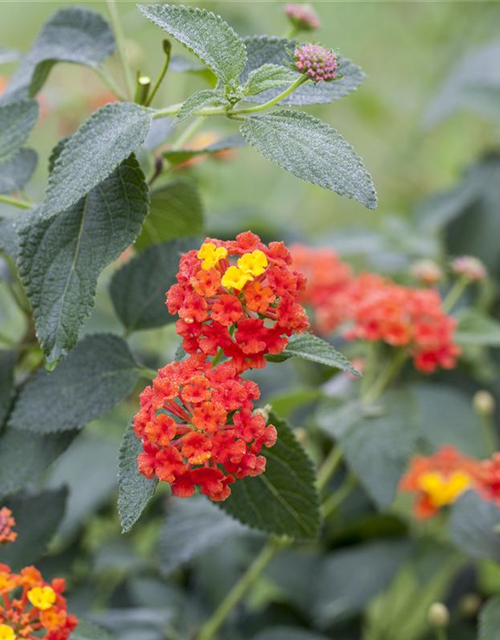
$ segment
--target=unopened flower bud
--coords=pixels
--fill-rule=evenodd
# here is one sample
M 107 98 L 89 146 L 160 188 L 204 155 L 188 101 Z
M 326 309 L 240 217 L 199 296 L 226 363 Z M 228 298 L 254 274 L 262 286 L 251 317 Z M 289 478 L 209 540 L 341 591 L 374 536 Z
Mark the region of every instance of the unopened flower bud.
M 463 616 L 469 618 L 475 617 L 481 606 L 482 602 L 481 598 L 477 594 L 473 593 L 468 594 L 464 595 L 460 602 L 459 608 Z
M 304 445 L 306 443 L 307 439 L 307 430 L 302 427 L 299 427 L 294 430 L 294 433 L 298 442 Z
M 443 274 L 441 269 L 437 263 L 430 259 L 424 259 L 416 262 L 412 265 L 410 270 L 413 277 L 419 281 L 429 286 L 436 285 L 442 278 Z
M 453 260 L 451 264 L 452 271 L 457 275 L 462 276 L 471 281 L 479 281 L 484 280 L 487 276 L 487 269 L 480 259 L 471 256 L 462 256 Z
M 428 613 L 428 621 L 431 626 L 435 628 L 443 628 L 448 626 L 450 618 L 449 610 L 444 604 L 439 602 L 434 602 L 430 607 Z
M 294 56 L 297 69 L 305 75 L 315 82 L 330 81 L 334 80 L 337 76 L 338 62 L 336 55 L 330 50 L 320 45 L 314 44 L 305 44 L 295 48 Z
M 320 22 L 315 12 L 312 7 L 308 5 L 292 4 L 287 4 L 285 7 L 285 12 L 287 17 L 291 23 L 297 30 L 304 31 L 314 31 L 320 27 Z
M 272 410 L 272 406 L 270 404 L 266 404 L 264 407 L 260 407 L 255 409 L 253 412 L 254 415 L 261 415 L 264 419 L 267 422 L 269 418 L 269 414 L 270 414 Z
M 473 403 L 474 409 L 478 415 L 483 416 L 491 416 L 494 412 L 496 403 L 495 399 L 491 393 L 485 390 L 480 390 L 474 395 L 473 399 Z

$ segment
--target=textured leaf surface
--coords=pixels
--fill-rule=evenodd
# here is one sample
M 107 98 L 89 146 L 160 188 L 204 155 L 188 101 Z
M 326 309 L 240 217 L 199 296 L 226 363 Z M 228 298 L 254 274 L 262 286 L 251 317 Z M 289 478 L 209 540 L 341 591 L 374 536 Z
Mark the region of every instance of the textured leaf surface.
M 246 51 L 243 42 L 234 31 L 221 17 L 202 9 L 164 4 L 153 4 L 149 5 L 139 5 L 139 9 L 146 17 L 188 48 L 194 53 L 226 84 L 238 76 L 244 70 L 246 59 Z
M 263 631 L 254 636 L 252 640 L 327 640 L 327 637 L 307 630 L 294 627 L 277 626 Z
M 27 484 L 36 482 L 44 471 L 69 445 L 76 435 L 76 431 L 57 434 L 44 435 L 24 432 L 8 428 L 0 434 L 0 497 L 4 497 L 15 493 L 24 488 Z
M 375 190 L 370 176 L 352 147 L 332 128 L 321 120 L 302 112 L 286 110 L 279 110 L 269 114 L 251 116 L 241 125 L 241 133 L 248 143 L 267 158 L 293 174 L 297 177 L 335 192 L 340 195 L 355 199 L 371 209 L 376 208 L 377 202 Z
M 14 373 L 14 369 L 18 355 L 13 351 L 0 350 L 0 428 L 1 428 L 8 414 L 11 403 L 13 391 Z
M 131 393 L 140 376 L 140 372 L 126 342 L 120 337 L 108 334 L 97 334 L 83 339 L 62 363 L 52 372 L 40 371 L 23 386 L 17 399 L 9 420 L 9 426 L 18 430 L 41 433 L 71 430 L 81 427 L 108 411 Z
M 324 82 L 316 83 L 308 82 L 300 87 L 279 104 L 301 106 L 330 103 L 343 97 L 356 90 L 366 77 L 363 71 L 348 59 L 338 56 L 339 70 L 343 77 L 332 82 Z M 293 52 L 296 46 L 296 42 L 283 38 L 264 36 L 252 36 L 244 39 L 248 57 L 246 66 L 240 80 L 244 83 L 247 79 L 250 73 L 265 64 L 273 64 L 282 66 L 288 69 L 293 65 L 293 60 L 289 52 Z M 282 87 L 248 98 L 248 101 L 262 103 L 266 102 L 274 97 L 286 88 L 286 82 Z
M 246 145 L 246 141 L 239 135 L 232 135 L 212 143 L 201 149 L 193 149 L 185 148 L 177 150 L 168 149 L 163 152 L 163 156 L 174 166 L 187 161 L 194 157 L 210 154 L 214 154 L 220 152 L 241 147 Z
M 67 489 L 63 487 L 55 490 L 48 490 L 35 494 L 19 494 L 10 498 L 6 502 L 6 506 L 10 508 L 15 516 L 16 524 L 15 531 L 19 534 L 14 544 L 5 546 L 0 549 L 0 562 L 8 564 L 14 571 L 18 571 L 24 567 L 37 562 L 45 552 L 49 543 L 58 529 L 64 515 L 67 496 Z
M 80 201 L 60 214 L 48 219 L 41 217 L 35 222 L 24 226 L 20 232 L 21 239 L 18 262 L 20 274 L 33 307 L 38 337 L 43 351 L 49 362 L 57 361 L 71 350 L 76 343 L 81 326 L 93 307 L 97 280 L 102 269 L 119 256 L 137 236 L 148 211 L 147 188 L 143 173 L 134 157 L 127 160 L 108 178 Z
M 246 96 L 253 96 L 269 90 L 286 87 L 292 84 L 300 77 L 299 73 L 280 65 L 272 64 L 263 64 L 265 65 L 251 71 L 245 84 L 243 90 Z
M 199 234 L 203 232 L 204 223 L 202 202 L 195 184 L 186 180 L 177 180 L 151 192 L 150 211 L 144 223 L 142 231 L 135 244 L 135 248 L 140 251 L 151 245 L 182 237 Z
M 118 509 L 123 533 L 128 532 L 139 518 L 155 491 L 157 483 L 156 479 L 148 479 L 138 472 L 137 457 L 142 451 L 142 444 L 133 431 L 132 424 L 129 424 L 125 432 L 119 454 L 118 473 Z
M 287 346 L 283 353 L 278 356 L 278 359 L 285 357 L 296 357 L 321 364 L 348 372 L 356 376 L 361 375 L 351 364 L 343 354 L 338 351 L 330 344 L 324 340 L 310 333 L 304 333 L 302 334 L 296 334 L 291 337 Z
M 37 120 L 39 110 L 38 103 L 33 100 L 23 100 L 10 104 L 0 105 L 0 163 L 3 163 L 19 151 L 27 139 Z
M 204 552 L 223 543 L 225 539 L 248 533 L 249 529 L 224 513 L 204 497 L 196 497 L 189 500 L 177 500 L 172 504 L 163 527 L 160 542 L 161 571 L 166 575 L 176 570 L 179 566 Z
M 81 125 L 74 135 L 67 139 L 54 165 L 49 181 L 44 206 L 44 216 L 48 217 L 71 207 L 91 190 L 103 181 L 144 142 L 149 131 L 153 112 L 134 104 L 128 103 L 115 103 L 106 105 L 96 112 L 85 122 Z
M 81 7 L 69 7 L 57 11 L 43 26 L 34 44 L 13 76 L 2 97 L 3 100 L 19 96 L 35 95 L 41 88 L 55 62 L 75 63 L 91 67 L 97 67 L 115 51 L 114 35 L 111 28 L 101 14 Z
M 476 310 L 470 310 L 461 314 L 458 318 L 458 325 L 454 337 L 456 342 L 460 344 L 466 344 L 496 347 L 500 346 L 500 322 L 491 318 Z
M 211 106 L 211 107 L 229 104 L 225 98 L 223 93 L 218 90 L 206 89 L 208 90 L 201 90 L 194 93 L 186 99 L 176 117 L 176 121 L 180 122 L 190 116 L 195 112 L 204 107 Z
M 9 194 L 17 191 L 22 190 L 31 177 L 37 165 L 37 156 L 36 152 L 30 149 L 21 149 L 7 161 L 0 165 L 0 194 Z
M 267 460 L 265 473 L 256 477 L 239 480 L 231 486 L 232 494 L 220 506 L 231 515 L 248 526 L 274 534 L 301 539 L 314 539 L 318 534 L 320 523 L 319 500 L 316 484 L 316 476 L 312 462 L 297 441 L 288 424 L 272 413 L 268 421 L 278 429 L 278 440 L 274 447 L 261 451 Z
M 115 273 L 111 282 L 110 289 L 111 296 L 115 310 L 120 320 L 129 332 L 137 330 L 158 327 L 175 321 L 175 317 L 170 314 L 165 304 L 165 293 L 171 285 L 175 283 L 181 254 L 199 245 L 199 241 L 192 238 L 185 238 L 164 243 L 152 245 L 131 260 Z
M 479 615 L 479 634 L 480 640 L 500 640 L 500 596 L 497 596 L 490 598 L 482 608 Z
M 103 628 L 89 621 L 80 619 L 77 627 L 71 634 L 71 640 L 113 640 L 113 637 Z
M 460 550 L 473 557 L 489 559 L 500 562 L 500 508 L 492 501 L 483 499 L 475 491 L 468 491 L 453 505 L 449 522 L 449 533 L 453 542 Z

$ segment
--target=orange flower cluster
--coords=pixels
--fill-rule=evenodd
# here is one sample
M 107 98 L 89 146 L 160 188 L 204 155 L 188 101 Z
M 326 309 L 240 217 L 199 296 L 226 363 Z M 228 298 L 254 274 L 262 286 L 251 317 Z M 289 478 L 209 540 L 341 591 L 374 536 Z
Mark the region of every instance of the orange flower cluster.
M 14 542 L 17 538 L 17 533 L 12 530 L 15 525 L 15 520 L 12 516 L 11 510 L 6 507 L 0 508 L 0 544 Z

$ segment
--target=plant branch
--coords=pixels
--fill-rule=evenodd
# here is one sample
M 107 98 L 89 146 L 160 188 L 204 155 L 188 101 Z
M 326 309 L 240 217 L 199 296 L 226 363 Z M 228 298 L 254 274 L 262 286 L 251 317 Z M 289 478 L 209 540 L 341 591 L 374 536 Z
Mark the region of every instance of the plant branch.
M 463 293 L 470 281 L 465 277 L 461 276 L 463 277 L 458 278 L 445 297 L 442 302 L 442 307 L 445 312 L 449 313 L 455 305 Z
M 11 197 L 3 195 L 0 195 L 0 203 L 7 204 L 18 208 L 25 209 L 30 209 L 33 207 L 33 203 L 29 202 L 29 201 Z
M 164 63 L 159 75 L 151 91 L 148 99 L 145 104 L 145 106 L 150 106 L 168 70 L 169 65 L 171 56 L 171 46 L 169 40 L 164 40 L 163 45 L 165 56 Z
M 343 453 L 339 446 L 334 446 L 320 468 L 317 478 L 317 483 L 319 490 L 324 489 L 326 485 L 337 469 L 342 460 Z
M 372 402 L 379 398 L 386 389 L 389 384 L 395 376 L 400 370 L 406 359 L 407 355 L 404 349 L 400 348 L 394 355 L 385 368 L 376 380 L 375 384 L 365 393 L 362 399 L 365 402 Z
M 127 98 L 131 100 L 134 92 L 134 82 L 131 69 L 130 69 L 127 58 L 125 37 L 119 17 L 116 4 L 116 0 L 106 0 L 106 2 L 112 25 L 115 34 L 118 57 L 119 57 L 127 90 Z
M 335 511 L 350 493 L 355 486 L 357 481 L 353 474 L 348 474 L 344 481 L 336 491 L 332 493 L 329 497 L 323 504 L 321 508 L 322 518 L 326 518 Z

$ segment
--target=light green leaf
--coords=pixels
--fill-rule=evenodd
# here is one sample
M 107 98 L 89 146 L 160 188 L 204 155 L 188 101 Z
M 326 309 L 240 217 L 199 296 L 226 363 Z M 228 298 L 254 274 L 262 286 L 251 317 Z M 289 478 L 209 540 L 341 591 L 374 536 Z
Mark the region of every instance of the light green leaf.
M 356 65 L 349 60 L 338 55 L 339 73 L 344 76 L 332 82 L 305 83 L 279 104 L 287 105 L 302 106 L 317 104 L 327 104 L 339 99 L 356 90 L 366 77 L 363 71 Z M 287 69 L 293 66 L 294 62 L 290 52 L 294 51 L 297 43 L 292 40 L 269 36 L 251 36 L 244 39 L 248 58 L 244 71 L 240 78 L 241 83 L 246 82 L 251 72 L 266 64 L 279 65 Z M 271 90 L 248 98 L 249 102 L 263 103 L 273 98 L 286 88 L 286 82 L 278 89 Z
M 9 420 L 9 427 L 26 432 L 47 433 L 70 430 L 83 427 L 87 423 L 107 412 L 132 392 L 140 376 L 140 371 L 126 343 L 122 338 L 109 334 L 96 334 L 83 339 L 60 365 L 52 372 L 40 371 L 22 387 Z
M 3 163 L 11 158 L 19 151 L 26 141 L 37 120 L 39 110 L 38 103 L 33 100 L 23 100 L 10 104 L 0 105 L 0 163 Z
M 54 64 L 58 62 L 74 63 L 96 68 L 115 51 L 114 35 L 111 28 L 101 14 L 82 7 L 67 7 L 56 12 L 43 26 L 34 44 L 22 61 L 18 70 L 14 73 L 8 86 L 2 96 L 2 100 L 35 95 L 42 87 Z
M 243 93 L 247 96 L 253 96 L 272 89 L 281 88 L 285 88 L 295 82 L 300 76 L 299 71 L 294 71 L 283 66 L 274 64 L 263 64 L 265 65 L 251 71 L 243 88 Z
M 152 245 L 136 256 L 114 274 L 110 287 L 110 292 L 114 308 L 120 320 L 129 332 L 157 327 L 173 322 L 177 319 L 169 313 L 165 303 L 165 293 L 176 280 L 181 254 L 199 245 L 199 240 L 191 238 L 185 238 L 164 243 Z
M 22 190 L 31 177 L 37 165 L 37 156 L 36 152 L 30 149 L 21 149 L 13 156 L 8 160 L 0 165 L 0 194 L 9 194 L 17 191 Z
M 65 143 L 55 163 L 49 179 L 43 210 L 43 217 L 49 217 L 72 206 L 102 182 L 143 143 L 148 133 L 152 118 L 152 112 L 138 105 L 124 102 L 106 105 L 90 116 Z
M 150 210 L 144 223 L 142 231 L 135 244 L 135 248 L 140 252 L 150 245 L 186 236 L 202 234 L 204 228 L 203 207 L 199 193 L 194 183 L 180 179 L 172 182 L 156 190 L 151 193 Z
M 224 513 L 204 497 L 195 497 L 188 500 L 176 500 L 170 508 L 162 530 L 160 545 L 161 570 L 164 575 L 169 575 L 184 563 L 216 546 L 223 544 L 225 539 L 235 537 L 250 532 L 247 528 Z
M 176 117 L 176 124 L 187 118 L 200 109 L 208 106 L 213 107 L 228 105 L 230 104 L 221 91 L 213 89 L 208 89 L 195 92 L 190 97 L 186 99 Z
M 335 192 L 340 195 L 358 200 L 367 207 L 373 209 L 377 206 L 376 192 L 372 180 L 351 145 L 346 142 L 335 129 L 318 119 L 305 113 L 288 110 L 278 110 L 269 114 L 249 116 L 241 127 L 241 133 L 248 143 L 263 155 L 297 177 Z
M 18 61 L 20 57 L 20 55 L 18 51 L 5 48 L 6 47 L 0 47 L 0 64 L 6 64 Z
M 138 5 L 140 10 L 146 17 L 188 48 L 206 64 L 225 85 L 239 76 L 245 67 L 246 53 L 243 42 L 230 26 L 220 17 L 203 9 L 164 4 L 152 4 L 148 5 Z
M 14 374 L 14 370 L 17 358 L 17 353 L 14 351 L 0 350 L 0 428 L 1 428 L 8 414 L 11 404 L 13 392 Z
M 261 451 L 267 461 L 266 472 L 254 478 L 245 478 L 237 481 L 231 487 L 232 494 L 220 504 L 221 508 L 244 524 L 269 533 L 300 539 L 313 539 L 317 537 L 320 524 L 319 499 L 316 484 L 316 476 L 313 465 L 307 454 L 299 444 L 288 424 L 272 413 L 268 421 L 278 429 L 278 440 L 274 447 Z
M 132 243 L 139 232 L 148 210 L 148 191 L 143 174 L 135 158 L 131 156 L 108 178 L 72 207 L 58 215 L 48 219 L 41 217 L 20 229 L 19 271 L 33 308 L 38 337 L 43 351 L 49 363 L 56 362 L 67 354 L 75 345 L 83 322 L 93 309 L 97 279 L 102 269 L 114 260 Z
M 275 626 L 271 628 L 263 631 L 254 636 L 252 640 L 328 640 L 327 637 L 307 630 L 295 627 Z
M 163 156 L 174 166 L 181 164 L 194 157 L 206 155 L 210 155 L 229 150 L 234 148 L 238 148 L 246 145 L 245 140 L 239 135 L 233 135 L 221 139 L 201 149 L 193 149 L 185 148 L 177 150 L 168 149 L 163 152 Z
M 454 335 L 455 341 L 460 344 L 469 345 L 467 344 L 496 347 L 500 346 L 500 322 L 476 310 L 470 309 L 458 316 L 458 325 Z
M 112 636 L 104 629 L 93 623 L 85 620 L 80 619 L 77 627 L 71 634 L 71 640 L 114 640 Z
M 500 562 L 500 534 L 498 530 L 500 523 L 500 508 L 492 501 L 484 499 L 473 491 L 467 491 L 452 507 L 449 523 L 449 532 L 451 539 L 458 548 L 470 556 L 477 558 L 485 558 Z
M 119 454 L 118 473 L 118 509 L 123 533 L 128 532 L 139 518 L 155 491 L 158 482 L 156 478 L 151 480 L 142 475 L 138 470 L 137 457 L 142 451 L 142 443 L 136 436 L 130 422 L 125 432 Z
M 497 596 L 490 598 L 482 608 L 479 614 L 479 632 L 480 640 L 500 640 L 500 596 Z
M 24 567 L 37 562 L 46 551 L 47 547 L 57 530 L 64 515 L 68 491 L 63 487 L 55 490 L 47 490 L 34 494 L 18 494 L 8 499 L 5 503 L 13 512 L 16 523 L 15 530 L 18 536 L 14 544 L 0 548 L 0 562 L 7 564 L 15 571 L 19 571 Z

